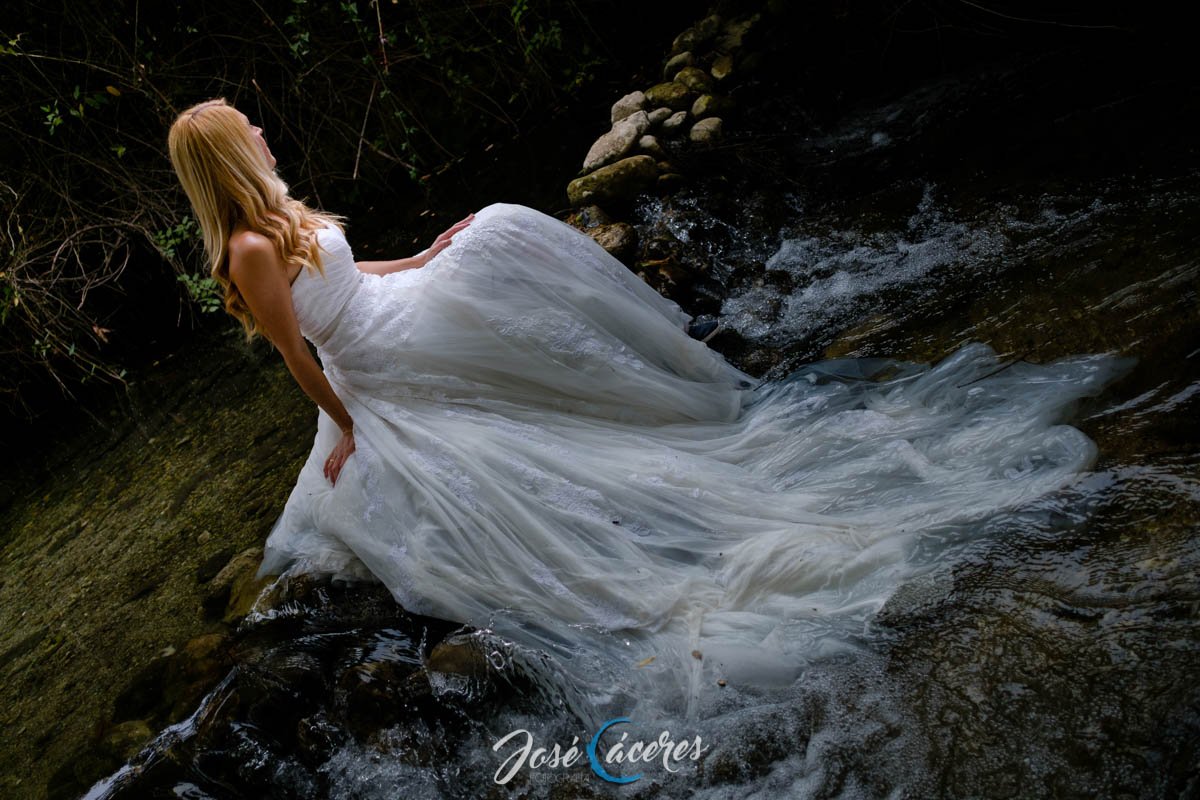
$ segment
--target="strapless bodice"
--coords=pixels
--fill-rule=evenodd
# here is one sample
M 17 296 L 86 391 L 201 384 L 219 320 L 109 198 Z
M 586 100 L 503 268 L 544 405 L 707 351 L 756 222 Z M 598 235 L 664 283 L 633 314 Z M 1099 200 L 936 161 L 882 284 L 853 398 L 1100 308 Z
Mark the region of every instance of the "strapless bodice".
M 325 344 L 335 329 L 344 310 L 361 287 L 365 274 L 357 268 L 351 248 L 340 230 L 330 225 L 317 231 L 318 241 L 322 249 L 322 263 L 324 275 L 308 267 L 303 268 L 291 285 L 293 306 L 301 332 L 305 338 L 320 348 Z

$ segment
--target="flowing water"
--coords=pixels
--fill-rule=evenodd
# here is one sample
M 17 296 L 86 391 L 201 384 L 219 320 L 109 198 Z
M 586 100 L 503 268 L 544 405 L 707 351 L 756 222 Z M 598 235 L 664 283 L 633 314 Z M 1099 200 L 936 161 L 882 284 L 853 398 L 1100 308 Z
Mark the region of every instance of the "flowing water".
M 865 587 L 887 601 L 850 625 L 815 615 L 794 628 L 812 655 L 800 679 L 786 689 L 754 692 L 727 685 L 697 722 L 651 713 L 654 699 L 623 697 L 620 685 L 579 685 L 570 664 L 482 632 L 406 616 L 379 587 L 298 578 L 275 588 L 269 611 L 249 617 L 237 637 L 236 666 L 196 711 L 87 796 L 416 798 L 435 797 L 1174 797 L 1200 794 L 1200 535 L 1200 461 L 1195 422 L 1200 389 L 1197 277 L 1200 267 L 1200 163 L 1178 106 L 1195 102 L 1175 86 L 1081 80 L 1059 63 L 1017 59 L 961 78 L 932 81 L 849 109 L 820 125 L 765 99 L 758 111 L 771 122 L 734 140 L 730 178 L 636 209 L 643 237 L 671 231 L 682 263 L 698 264 L 697 301 L 720 309 L 730 330 L 712 344 L 757 373 L 777 378 L 822 358 L 881 357 L 933 363 L 974 341 L 995 349 L 1002 370 L 1074 355 L 1110 353 L 1123 368 L 1102 393 L 1078 402 L 1065 420 L 1096 441 L 1094 467 L 1061 490 L 974 523 L 918 536 L 886 584 Z M 523 734 L 494 749 L 502 736 L 528 730 L 536 746 L 577 748 L 572 765 L 522 766 L 499 784 Z M 635 764 L 605 757 L 661 736 L 670 749 Z M 608 728 L 594 765 L 586 751 L 593 735 L 636 703 L 641 715 Z M 600 777 L 602 767 L 617 777 L 641 776 L 623 785 Z

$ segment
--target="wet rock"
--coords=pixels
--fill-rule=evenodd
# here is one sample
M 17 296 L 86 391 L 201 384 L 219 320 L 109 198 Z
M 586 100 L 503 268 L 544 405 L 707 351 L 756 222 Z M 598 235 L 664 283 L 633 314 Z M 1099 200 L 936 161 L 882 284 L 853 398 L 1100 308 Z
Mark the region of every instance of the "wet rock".
M 646 91 L 647 101 L 656 107 L 663 106 L 676 110 L 684 110 L 689 108 L 695 96 L 695 92 L 682 83 L 672 81 L 656 84 Z
M 709 117 L 698 121 L 693 125 L 689 133 L 689 139 L 693 142 L 700 144 L 712 144 L 718 141 L 722 138 L 722 120 L 718 117 Z
M 296 739 L 300 753 L 305 756 L 308 763 L 323 764 L 331 757 L 335 750 L 347 743 L 348 737 L 342 728 L 328 720 L 322 712 L 301 718 L 296 725 Z
M 390 661 L 375 661 L 355 665 L 342 673 L 337 682 L 336 697 L 351 730 L 361 738 L 378 729 L 392 725 L 410 716 L 422 708 L 423 699 L 429 696 L 428 684 L 421 672 L 410 664 Z
M 625 261 L 635 252 L 637 244 L 637 234 L 635 229 L 629 224 L 622 222 L 597 226 L 587 230 L 588 234 L 609 253 L 620 260 Z
M 672 115 L 672 109 L 665 107 L 660 107 L 648 112 L 648 118 L 651 128 L 660 125 Z
M 428 671 L 459 675 L 481 680 L 486 679 L 491 670 L 487 655 L 478 638 L 470 634 L 455 634 L 438 643 L 431 652 L 425 665 Z
M 668 232 L 663 231 L 657 233 L 646 241 L 644 255 L 645 259 L 662 259 L 675 256 L 680 252 L 682 245 L 678 239 Z
M 734 104 L 732 99 L 726 95 L 703 94 L 692 103 L 691 112 L 692 116 L 698 120 L 708 117 L 725 115 L 732 109 Z
M 662 133 L 667 136 L 670 136 L 682 133 L 687 121 L 689 117 L 689 111 L 685 110 L 681 110 L 673 114 L 661 124 Z
M 575 206 L 591 203 L 621 203 L 652 186 L 657 176 L 654 159 L 646 155 L 636 155 L 601 168 L 585 176 L 573 180 L 568 186 L 568 198 L 571 204 Z
M 663 159 L 666 154 L 656 138 L 652 135 L 644 135 L 637 141 L 637 147 L 640 152 L 650 155 L 657 159 Z
M 187 642 L 175 657 L 181 675 L 190 681 L 202 680 L 211 682 L 222 676 L 232 663 L 229 651 L 230 645 L 229 636 L 222 632 L 213 632 L 195 637 Z
M 137 719 L 124 721 L 113 726 L 104 736 L 99 746 L 100 750 L 118 762 L 126 762 L 154 738 L 154 731 L 145 720 Z
M 652 259 L 641 262 L 637 267 L 651 279 L 651 284 L 669 290 L 686 287 L 690 280 L 690 273 L 672 256 L 659 259 Z
M 566 222 L 580 230 L 586 230 L 611 223 L 612 221 L 608 214 L 600 207 L 596 205 L 589 205 L 578 209 L 568 216 Z
M 703 70 L 697 67 L 685 67 L 674 77 L 674 82 L 682 84 L 695 92 L 705 93 L 711 91 L 712 87 L 710 76 Z
M 670 81 L 674 79 L 676 75 L 681 69 L 695 65 L 696 59 L 693 53 L 688 51 L 677 54 L 668 59 L 663 70 L 663 81 Z
M 615 124 L 625 118 L 638 111 L 642 110 L 646 101 L 646 96 L 642 91 L 638 90 L 626 95 L 614 103 L 611 109 L 611 124 Z
M 776 349 L 759 347 L 751 350 L 741 359 L 740 368 L 747 373 L 760 377 L 783 360 L 783 354 Z M 713 341 L 724 336 L 733 331 L 723 331 L 715 336 Z
M 254 577 L 261 562 L 261 548 L 252 546 L 231 558 L 210 583 L 202 604 L 208 618 L 219 618 L 230 623 L 239 620 L 249 612 L 261 592 L 274 581 L 274 576 Z
M 233 663 L 229 650 L 228 637 L 222 633 L 209 633 L 190 639 L 180 651 L 171 656 L 164 677 L 162 699 L 169 721 L 181 719 L 190 714 L 203 696 L 223 677 Z

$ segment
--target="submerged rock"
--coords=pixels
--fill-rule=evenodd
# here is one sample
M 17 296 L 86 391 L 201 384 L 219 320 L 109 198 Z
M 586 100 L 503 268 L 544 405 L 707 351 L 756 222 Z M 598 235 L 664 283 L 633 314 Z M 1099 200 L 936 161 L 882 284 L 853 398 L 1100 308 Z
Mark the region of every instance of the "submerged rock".
M 589 235 L 609 253 L 620 260 L 625 261 L 634 253 L 637 243 L 637 234 L 632 225 L 622 222 L 597 226 L 586 231 Z

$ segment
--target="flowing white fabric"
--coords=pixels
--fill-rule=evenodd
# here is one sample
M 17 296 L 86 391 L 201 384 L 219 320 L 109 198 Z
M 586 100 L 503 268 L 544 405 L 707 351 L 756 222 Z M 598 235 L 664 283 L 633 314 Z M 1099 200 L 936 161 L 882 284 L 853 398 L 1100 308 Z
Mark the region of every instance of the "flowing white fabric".
M 340 433 L 321 411 L 312 452 L 267 542 L 260 575 L 304 571 L 379 579 L 409 611 L 486 627 L 527 646 L 553 651 L 601 693 L 600 680 L 624 683 L 694 715 L 701 694 L 719 678 L 744 686 L 787 684 L 822 639 L 808 635 L 841 618 L 859 622 L 877 609 L 911 568 L 915 537 L 994 513 L 1065 485 L 1095 457 L 1091 440 L 1059 419 L 1067 403 L 1098 390 L 1117 368 L 1112 358 L 1083 357 L 1040 366 L 1021 363 L 1002 369 L 990 348 L 970 344 L 933 368 L 880 360 L 847 360 L 814 365 L 763 385 L 684 332 L 690 318 L 585 235 L 559 220 L 518 204 L 493 204 L 479 211 L 472 223 L 424 267 L 377 277 L 357 271 L 348 243 L 334 227 L 321 231 L 325 277 L 304 271 L 292 286 L 301 331 L 316 346 L 326 374 L 355 421 L 356 449 L 333 487 L 321 470 Z

